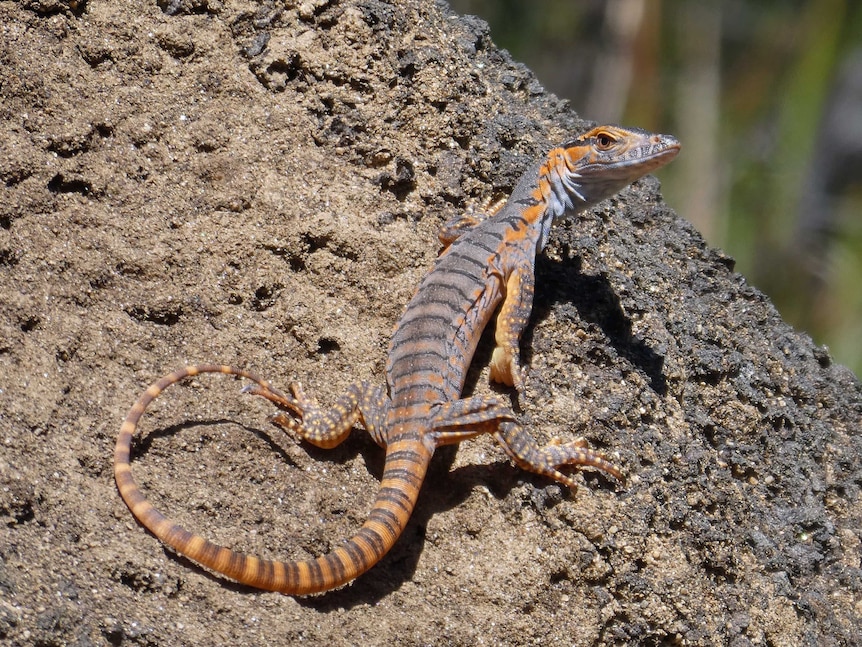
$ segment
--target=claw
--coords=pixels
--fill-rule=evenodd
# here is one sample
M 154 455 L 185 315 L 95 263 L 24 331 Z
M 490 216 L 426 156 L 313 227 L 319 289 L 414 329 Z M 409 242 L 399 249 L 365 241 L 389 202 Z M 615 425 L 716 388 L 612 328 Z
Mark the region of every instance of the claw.
M 302 422 L 284 413 L 279 413 L 269 417 L 269 422 L 289 431 L 298 432 L 298 429 Z
M 591 449 L 586 439 L 581 438 L 565 443 L 558 438 L 553 438 L 543 449 L 545 462 L 554 470 L 556 480 L 562 480 L 557 476 L 559 468 L 568 465 L 574 465 L 582 467 L 592 467 L 609 475 L 624 484 L 625 479 L 621 471 L 601 452 Z M 568 479 L 562 482 L 569 484 Z
M 318 401 L 314 398 L 306 395 L 300 382 L 292 382 L 287 386 L 296 403 L 299 408 L 309 408 L 318 406 Z

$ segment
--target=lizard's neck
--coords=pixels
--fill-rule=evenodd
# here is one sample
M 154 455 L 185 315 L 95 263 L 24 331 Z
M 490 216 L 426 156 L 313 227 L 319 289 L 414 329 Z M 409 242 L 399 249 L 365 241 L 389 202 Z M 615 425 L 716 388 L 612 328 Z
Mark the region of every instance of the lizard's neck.
M 600 126 L 551 150 L 546 157 L 524 176 L 513 192 L 510 202 L 519 206 L 538 233 L 537 248 L 540 252 L 547 243 L 553 222 L 597 204 L 651 171 L 664 165 L 678 154 L 680 147 L 679 142 L 671 136 L 654 134 L 638 129 L 627 129 L 615 126 Z

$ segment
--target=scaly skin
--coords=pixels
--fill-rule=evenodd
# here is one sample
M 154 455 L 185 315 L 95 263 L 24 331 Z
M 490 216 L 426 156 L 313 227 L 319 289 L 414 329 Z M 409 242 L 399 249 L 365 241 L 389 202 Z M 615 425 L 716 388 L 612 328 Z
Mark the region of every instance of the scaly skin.
M 322 409 L 294 382 L 285 395 L 249 371 L 218 365 L 190 366 L 170 374 L 151 385 L 135 403 L 123 423 L 114 452 L 115 477 L 119 491 L 135 517 L 163 542 L 196 562 L 243 584 L 293 595 L 318 593 L 343 585 L 369 569 L 387 553 L 402 532 L 412 512 L 434 449 L 490 432 L 518 466 L 575 488 L 575 482 L 558 468 L 567 465 L 594 467 L 622 481 L 622 473 L 583 440 L 539 446 L 519 425 L 505 399 L 495 396 L 460 398 L 466 376 L 482 331 L 499 305 L 490 379 L 516 388 L 519 398 L 524 395 L 524 379 L 519 357 L 519 342 L 532 308 L 535 257 L 546 245 L 553 220 L 596 204 L 675 157 L 680 148 L 675 138 L 612 126 L 600 126 L 551 150 L 546 157 L 526 172 L 507 201 L 454 218 L 444 225 L 439 236 L 445 248 L 421 283 L 392 335 L 386 371 L 388 391 L 365 383 L 355 384 L 328 410 Z M 148 404 L 169 386 L 199 373 L 220 373 L 241 376 L 254 382 L 243 390 L 270 400 L 281 410 L 274 421 L 318 447 L 332 448 L 344 440 L 358 421 L 386 451 L 383 479 L 367 520 L 355 535 L 329 553 L 310 560 L 287 562 L 265 560 L 221 547 L 167 519 L 146 500 L 131 475 L 130 451 L 133 435 Z

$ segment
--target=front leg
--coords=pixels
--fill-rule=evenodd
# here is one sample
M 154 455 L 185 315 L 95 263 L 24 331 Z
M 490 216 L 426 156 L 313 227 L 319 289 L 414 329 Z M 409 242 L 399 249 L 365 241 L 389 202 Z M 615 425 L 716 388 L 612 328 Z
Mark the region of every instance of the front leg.
M 478 208 L 472 205 L 462 214 L 455 216 L 444 223 L 438 231 L 438 238 L 442 245 L 444 250 L 462 235 L 498 213 L 506 203 L 506 198 L 502 198 L 492 203 L 491 198 L 487 197 Z
M 286 394 L 272 387 L 256 384 L 246 387 L 243 392 L 263 397 L 274 403 L 282 412 L 273 417 L 272 421 L 285 429 L 295 433 L 315 446 L 326 449 L 333 448 L 345 440 L 356 423 L 360 421 L 377 444 L 384 448 L 388 443 L 385 421 L 389 406 L 389 401 L 382 388 L 372 386 L 364 382 L 351 385 L 329 410 L 321 407 L 314 398 L 307 396 L 298 382 L 294 382 L 289 385 L 290 394 Z
M 534 270 L 531 263 L 520 263 L 506 278 L 504 299 L 497 318 L 495 330 L 496 345 L 490 363 L 490 381 L 502 383 L 508 386 L 514 386 L 517 391 L 519 399 L 523 398 L 525 389 L 523 371 L 520 361 L 520 339 L 528 323 L 532 308 L 534 292 Z

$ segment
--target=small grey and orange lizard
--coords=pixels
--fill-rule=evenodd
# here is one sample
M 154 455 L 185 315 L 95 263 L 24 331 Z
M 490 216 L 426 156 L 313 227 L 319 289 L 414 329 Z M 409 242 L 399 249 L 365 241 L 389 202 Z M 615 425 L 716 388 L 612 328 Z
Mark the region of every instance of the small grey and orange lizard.
M 681 147 L 673 137 L 613 126 L 600 126 L 555 148 L 525 173 L 507 201 L 454 218 L 445 224 L 439 236 L 445 247 L 411 299 L 391 338 L 386 371 L 387 389 L 365 383 L 354 384 L 328 411 L 306 396 L 298 383 L 289 384 L 289 393 L 280 392 L 250 372 L 226 366 L 204 365 L 186 367 L 157 380 L 138 398 L 123 423 L 114 452 L 115 477 L 120 494 L 136 518 L 160 540 L 191 559 L 238 582 L 263 589 L 298 595 L 317 593 L 343 585 L 368 570 L 386 554 L 403 531 L 415 504 L 434 449 L 490 432 L 517 466 L 576 488 L 574 480 L 559 470 L 565 465 L 591 466 L 622 481 L 622 472 L 582 440 L 540 446 L 518 423 L 509 404 L 500 396 L 461 397 L 466 375 L 483 330 L 498 307 L 490 379 L 514 387 L 519 397 L 524 395 L 524 379 L 519 357 L 519 342 L 532 309 L 535 257 L 546 246 L 553 221 L 598 203 L 647 173 L 673 160 Z M 344 440 L 358 421 L 386 452 L 382 482 L 368 517 L 356 534 L 330 552 L 314 559 L 287 562 L 267 560 L 230 550 L 189 531 L 162 515 L 147 501 L 131 475 L 130 451 L 133 435 L 147 405 L 169 386 L 199 373 L 219 373 L 242 376 L 255 382 L 243 390 L 270 400 L 282 410 L 273 421 L 320 448 L 332 448 Z

